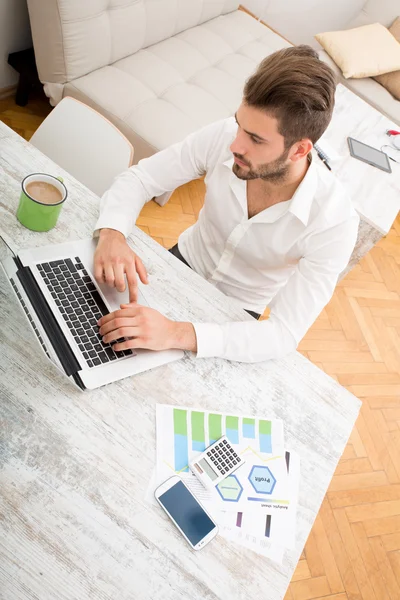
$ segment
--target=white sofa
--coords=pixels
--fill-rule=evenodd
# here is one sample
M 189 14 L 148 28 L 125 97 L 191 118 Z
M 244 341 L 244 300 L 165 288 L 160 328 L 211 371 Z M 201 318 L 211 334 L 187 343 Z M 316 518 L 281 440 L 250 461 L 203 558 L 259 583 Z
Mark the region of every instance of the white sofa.
M 389 118 L 400 126 L 400 101 L 395 98 L 380 84 L 372 78 L 352 79 L 353 78 L 345 79 L 340 70 L 326 52 L 322 50 L 320 53 L 320 58 L 327 62 L 337 73 L 338 80 Z M 400 0 L 367 0 L 358 15 L 349 22 L 341 29 L 349 29 L 377 22 L 379 22 L 385 26 L 390 27 L 396 18 L 400 16 Z
M 244 82 L 265 56 L 290 44 L 239 8 L 238 0 L 28 0 L 28 5 L 39 77 L 52 104 L 56 104 L 67 94 L 93 107 L 110 119 L 131 141 L 135 150 L 134 163 L 180 140 L 193 131 L 211 122 L 234 114 L 241 101 Z

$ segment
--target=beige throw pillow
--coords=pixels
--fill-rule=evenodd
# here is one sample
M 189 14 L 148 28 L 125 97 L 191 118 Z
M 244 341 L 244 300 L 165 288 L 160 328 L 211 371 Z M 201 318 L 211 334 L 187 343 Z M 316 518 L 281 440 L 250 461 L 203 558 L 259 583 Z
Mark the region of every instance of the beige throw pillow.
M 391 93 L 396 99 L 400 100 L 400 70 L 396 71 L 375 77 L 375 79 Z M 389 29 L 389 31 L 396 39 L 400 44 L 400 17 L 398 17 Z
M 345 78 L 360 78 L 379 75 L 400 69 L 400 44 L 389 31 L 388 29 L 379 23 L 375 23 L 354 29 L 318 34 L 315 37 L 341 69 Z

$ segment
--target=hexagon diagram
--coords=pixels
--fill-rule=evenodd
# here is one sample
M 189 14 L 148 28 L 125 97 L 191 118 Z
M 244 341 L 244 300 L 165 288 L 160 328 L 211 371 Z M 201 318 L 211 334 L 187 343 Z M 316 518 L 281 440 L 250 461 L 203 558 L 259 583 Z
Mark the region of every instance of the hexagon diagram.
M 255 491 L 259 494 L 271 494 L 273 491 L 276 484 L 276 480 L 269 468 L 266 466 L 259 466 L 255 465 L 252 468 L 248 478 Z
M 243 488 L 239 481 L 235 475 L 229 475 L 215 487 L 223 500 L 229 502 L 238 502 L 240 498 L 243 491 Z

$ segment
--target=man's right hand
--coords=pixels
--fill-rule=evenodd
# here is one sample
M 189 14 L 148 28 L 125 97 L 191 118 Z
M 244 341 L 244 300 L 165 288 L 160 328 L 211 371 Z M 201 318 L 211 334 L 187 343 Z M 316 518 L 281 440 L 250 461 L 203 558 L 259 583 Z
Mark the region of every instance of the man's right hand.
M 94 258 L 94 273 L 96 280 L 100 283 L 106 283 L 120 292 L 124 291 L 126 287 L 125 280 L 125 275 L 129 291 L 129 302 L 136 302 L 138 293 L 138 284 L 137 275 L 144 284 L 148 283 L 147 271 L 141 260 L 128 245 L 124 236 L 121 232 L 111 229 L 101 229 L 98 243 Z

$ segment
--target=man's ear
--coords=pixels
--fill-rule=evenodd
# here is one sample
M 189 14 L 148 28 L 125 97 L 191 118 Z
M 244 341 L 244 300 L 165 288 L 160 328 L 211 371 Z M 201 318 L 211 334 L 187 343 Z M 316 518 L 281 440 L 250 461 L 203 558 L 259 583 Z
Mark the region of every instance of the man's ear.
M 288 158 L 294 162 L 296 162 L 306 157 L 311 151 L 313 147 L 312 141 L 306 138 L 295 143 L 292 147 L 289 154 Z

